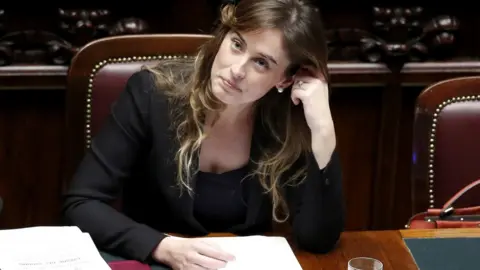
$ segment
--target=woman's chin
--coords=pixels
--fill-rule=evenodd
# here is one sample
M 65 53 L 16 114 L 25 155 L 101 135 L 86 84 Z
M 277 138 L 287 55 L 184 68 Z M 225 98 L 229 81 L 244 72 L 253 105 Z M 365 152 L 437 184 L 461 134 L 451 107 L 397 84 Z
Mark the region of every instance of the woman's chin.
M 233 105 L 238 104 L 240 99 L 239 99 L 238 95 L 236 96 L 222 89 L 214 89 L 213 92 L 214 96 L 223 103 L 227 105 Z

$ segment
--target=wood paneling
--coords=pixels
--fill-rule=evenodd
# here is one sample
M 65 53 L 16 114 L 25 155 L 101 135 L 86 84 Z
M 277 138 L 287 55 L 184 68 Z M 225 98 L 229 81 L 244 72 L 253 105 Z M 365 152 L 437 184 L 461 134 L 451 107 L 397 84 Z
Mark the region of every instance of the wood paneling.
M 374 182 L 375 168 L 372 161 L 376 160 L 379 136 L 381 108 L 381 98 L 383 90 L 381 87 L 376 87 L 360 88 L 351 86 L 349 87 L 335 88 L 332 97 L 332 113 L 334 118 L 338 140 L 338 145 L 344 171 L 344 182 L 347 212 L 348 214 L 347 227 L 353 229 L 369 228 L 369 217 L 371 213 L 371 200 L 374 190 L 371 188 Z
M 64 96 L 65 91 L 53 90 L 45 90 L 41 91 L 31 90 L 16 91 L 0 91 L 0 195 L 3 199 L 4 205 L 0 218 L 0 226 L 9 228 L 31 224 L 48 224 L 57 219 L 59 206 L 60 176 L 62 155 Z

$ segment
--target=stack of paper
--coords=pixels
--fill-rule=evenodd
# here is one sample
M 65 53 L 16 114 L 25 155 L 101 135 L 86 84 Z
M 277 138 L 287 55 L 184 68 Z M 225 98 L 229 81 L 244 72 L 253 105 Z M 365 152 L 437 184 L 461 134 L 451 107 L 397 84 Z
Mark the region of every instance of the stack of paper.
M 73 269 L 78 270 L 110 270 L 110 268 L 100 255 L 89 234 L 83 232 L 76 227 L 32 227 L 28 228 L 5 230 L 0 230 L 0 270 L 46 270 L 48 269 L 61 270 Z
M 289 244 L 285 238 L 281 237 L 253 236 L 246 236 L 244 237 L 216 237 L 206 238 L 205 241 L 209 241 L 218 245 L 224 250 L 232 254 L 236 257 L 236 260 L 227 264 L 226 270 L 238 270 L 242 269 L 257 270 L 271 269 L 280 270 L 302 270 L 302 269 Z

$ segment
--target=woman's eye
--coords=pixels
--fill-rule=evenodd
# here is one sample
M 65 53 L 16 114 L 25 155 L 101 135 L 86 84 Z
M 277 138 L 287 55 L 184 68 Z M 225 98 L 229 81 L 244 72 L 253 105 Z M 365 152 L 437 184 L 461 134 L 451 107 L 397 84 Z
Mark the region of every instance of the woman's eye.
M 268 61 L 267 61 L 263 59 L 260 59 L 256 60 L 256 63 L 262 68 L 268 69 L 269 65 L 268 66 Z
M 241 43 L 238 41 L 234 39 L 232 39 L 232 48 L 236 50 L 240 50 L 241 48 Z

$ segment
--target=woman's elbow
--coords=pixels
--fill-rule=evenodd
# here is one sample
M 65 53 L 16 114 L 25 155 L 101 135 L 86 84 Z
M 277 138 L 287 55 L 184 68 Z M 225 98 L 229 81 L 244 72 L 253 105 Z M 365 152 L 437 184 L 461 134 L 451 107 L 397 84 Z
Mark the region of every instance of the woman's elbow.
M 320 232 L 312 234 L 300 233 L 296 234 L 295 239 L 296 244 L 299 249 L 312 253 L 319 254 L 323 254 L 328 253 L 334 249 L 339 241 L 342 230 L 331 230 L 328 232 Z
M 333 250 L 337 245 L 339 241 L 341 235 L 344 230 L 344 220 L 343 216 L 339 216 L 334 220 L 332 220 L 326 224 L 320 224 L 323 222 L 314 222 L 314 219 L 307 223 L 306 227 L 304 223 L 303 226 L 294 226 L 294 240 L 298 248 L 305 251 L 318 254 L 322 254 L 327 253 Z
M 75 223 L 75 218 L 77 215 L 79 209 L 82 205 L 86 203 L 86 200 L 81 198 L 75 197 L 68 197 L 63 201 L 61 211 L 61 218 L 63 222 L 67 224 L 71 224 Z

